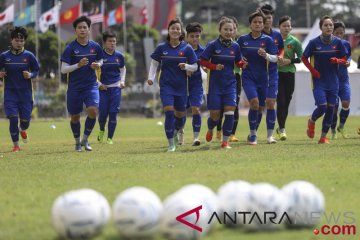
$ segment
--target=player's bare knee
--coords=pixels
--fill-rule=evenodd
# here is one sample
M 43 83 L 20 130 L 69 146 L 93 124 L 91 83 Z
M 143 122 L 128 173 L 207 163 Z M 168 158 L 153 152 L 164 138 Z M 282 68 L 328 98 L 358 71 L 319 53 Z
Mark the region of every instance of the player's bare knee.
M 71 121 L 72 123 L 76 123 L 80 121 L 80 114 L 76 115 L 71 115 Z
M 234 106 L 225 106 L 224 108 L 224 112 L 234 112 L 236 107 Z
M 276 100 L 274 99 L 267 99 L 266 101 L 266 105 L 267 109 L 275 109 L 275 104 Z
M 163 108 L 164 112 L 171 111 L 175 111 L 175 110 L 173 106 L 166 106 Z
M 349 108 L 350 104 L 350 102 L 348 101 L 342 101 L 342 108 L 347 109 Z
M 185 112 L 175 111 L 175 117 L 180 118 L 184 117 L 185 116 Z
M 259 100 L 257 99 L 252 99 L 250 102 L 250 108 L 253 110 L 259 110 Z
M 200 110 L 199 107 L 193 107 L 191 108 L 192 114 L 193 115 L 199 115 L 200 114 Z
M 220 117 L 220 110 L 213 110 L 211 111 L 210 112 L 210 118 L 214 121 L 218 121 Z

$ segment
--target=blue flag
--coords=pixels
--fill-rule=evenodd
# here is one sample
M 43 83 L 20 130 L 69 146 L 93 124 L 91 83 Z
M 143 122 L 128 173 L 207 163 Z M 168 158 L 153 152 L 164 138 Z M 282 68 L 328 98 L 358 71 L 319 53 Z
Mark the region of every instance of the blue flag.
M 16 26 L 22 26 L 35 22 L 35 7 L 36 6 L 32 5 L 27 7 L 22 11 L 21 11 L 18 13 L 16 13 L 14 24 Z

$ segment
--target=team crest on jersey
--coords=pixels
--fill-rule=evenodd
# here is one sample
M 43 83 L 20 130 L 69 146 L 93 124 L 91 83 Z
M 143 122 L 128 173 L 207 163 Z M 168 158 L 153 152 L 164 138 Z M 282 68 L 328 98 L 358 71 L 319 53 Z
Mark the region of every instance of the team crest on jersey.
M 248 44 L 248 42 L 244 42 L 243 45 L 247 46 Z
M 163 55 L 167 55 L 168 53 L 169 52 L 165 51 L 164 50 Z
M 114 60 L 118 63 L 119 63 L 119 59 Z
M 234 55 L 236 53 L 234 51 L 230 51 L 230 55 Z
M 292 45 L 287 45 L 287 48 L 290 49 L 292 48 Z
M 316 49 L 317 50 L 321 50 L 323 48 L 321 46 L 317 46 Z
M 90 53 L 95 53 L 97 51 L 94 49 L 90 49 Z
M 12 60 L 10 58 L 6 58 L 5 60 L 6 62 L 10 62 Z
M 278 44 L 278 40 L 276 39 L 274 39 L 274 43 L 277 44 Z
M 24 57 L 23 62 L 28 62 L 28 60 L 29 59 L 25 58 Z
M 267 45 L 263 42 L 261 42 L 260 45 L 262 47 L 266 46 Z
M 221 50 L 215 50 L 216 55 L 217 54 L 220 54 L 221 52 Z
M 337 47 L 336 45 L 333 45 L 332 48 L 333 49 L 335 50 Z
M 79 51 L 78 50 L 74 50 L 75 55 L 76 54 L 79 54 Z
M 103 62 L 107 62 L 109 60 L 107 59 L 103 59 Z
M 179 56 L 184 56 L 184 52 L 180 51 L 179 54 Z

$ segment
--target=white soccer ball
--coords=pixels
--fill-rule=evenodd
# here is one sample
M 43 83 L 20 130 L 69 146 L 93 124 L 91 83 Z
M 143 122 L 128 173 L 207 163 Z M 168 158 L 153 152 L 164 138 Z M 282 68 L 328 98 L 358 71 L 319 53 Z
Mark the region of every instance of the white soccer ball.
M 52 222 L 55 229 L 60 236 L 71 239 L 92 237 L 100 232 L 109 220 L 110 216 L 110 208 L 108 202 L 104 196 L 96 191 L 91 189 L 80 189 L 78 190 L 70 191 L 63 194 L 56 199 L 52 208 Z
M 164 204 L 164 210 L 161 219 L 161 232 L 165 239 L 170 240 L 195 240 L 209 233 L 216 221 L 212 221 L 209 225 L 208 223 L 213 213 L 218 211 L 218 203 L 216 194 L 212 190 L 205 186 L 198 184 L 192 184 L 184 187 L 179 190 L 165 199 Z M 198 209 L 199 217 L 195 212 L 183 218 L 184 220 L 197 226 L 202 230 L 201 232 L 182 223 L 175 219 L 182 214 L 201 206 L 201 209 Z
M 119 194 L 113 204 L 113 219 L 116 227 L 122 236 L 130 238 L 151 237 L 159 230 L 160 217 L 163 207 L 160 199 L 154 192 L 147 188 L 143 187 L 132 187 Z
M 243 215 L 239 215 L 238 212 L 247 212 L 249 207 L 250 201 L 250 193 L 252 185 L 246 181 L 238 180 L 236 181 L 230 181 L 224 184 L 218 189 L 219 209 L 219 215 L 221 219 L 223 224 L 228 227 L 235 227 L 240 226 L 244 224 Z
M 287 204 L 285 196 L 282 193 L 277 187 L 271 184 L 267 183 L 257 183 L 252 185 L 249 198 L 250 202 L 248 208 L 250 214 L 246 216 L 246 221 L 244 225 L 245 228 L 250 231 L 275 230 L 279 229 L 285 222 L 285 220 L 281 220 L 285 212 Z
M 324 212 L 325 206 L 325 201 L 324 196 L 320 190 L 315 186 L 311 183 L 306 181 L 293 181 L 283 187 L 282 191 L 287 198 L 288 202 L 288 207 L 286 211 L 289 215 L 291 222 L 286 223 L 288 227 L 298 228 L 307 227 L 312 227 L 320 222 L 320 215 Z

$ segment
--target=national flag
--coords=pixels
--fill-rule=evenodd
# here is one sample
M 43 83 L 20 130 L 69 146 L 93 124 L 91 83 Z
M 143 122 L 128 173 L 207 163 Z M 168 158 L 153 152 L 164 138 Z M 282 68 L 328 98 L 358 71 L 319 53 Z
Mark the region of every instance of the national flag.
M 123 7 L 121 6 L 116 9 L 109 12 L 107 19 L 107 26 L 111 26 L 117 24 L 119 24 L 123 22 Z
M 16 14 L 14 24 L 16 26 L 24 26 L 31 23 L 35 22 L 35 15 L 36 17 L 35 10 L 35 5 L 32 5 L 27 7 L 22 11 L 20 11 L 20 12 Z
M 57 24 L 59 21 L 59 5 L 55 5 L 55 6 L 41 15 L 39 19 L 39 27 L 40 31 L 44 33 L 44 32 L 48 31 L 49 27 L 49 25 Z
M 80 3 L 79 3 L 72 7 L 73 8 L 68 9 L 61 13 L 60 20 L 60 25 L 63 25 L 71 23 L 77 18 L 80 16 Z
M 0 14 L 0 26 L 14 21 L 14 4 L 11 4 L 10 6 L 5 9 L 6 10 L 1 13 Z
M 140 14 L 142 18 L 141 24 L 142 23 L 143 25 L 147 24 L 148 20 L 148 11 L 146 5 L 145 7 L 141 9 Z
M 99 23 L 104 21 L 104 17 L 102 13 L 99 14 L 91 15 L 88 16 L 90 19 L 92 23 Z

